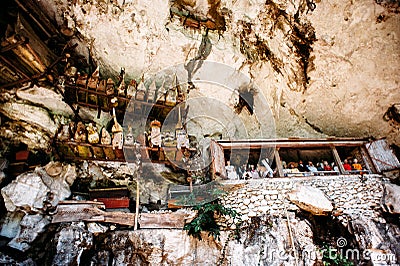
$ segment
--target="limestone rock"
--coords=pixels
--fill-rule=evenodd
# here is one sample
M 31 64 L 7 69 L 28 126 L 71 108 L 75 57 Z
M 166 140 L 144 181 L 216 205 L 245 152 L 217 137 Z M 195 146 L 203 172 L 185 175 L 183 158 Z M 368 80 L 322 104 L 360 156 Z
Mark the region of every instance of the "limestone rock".
M 382 198 L 382 203 L 386 211 L 393 214 L 400 214 L 400 186 L 394 184 L 388 183 L 386 184 L 385 185 L 385 192 L 383 200 Z
M 6 177 L 4 172 L 2 171 L 0 171 L 0 186 L 1 184 L 5 178 Z
M 10 238 L 14 238 L 18 233 L 20 229 L 20 223 L 25 214 L 26 213 L 19 211 L 15 211 L 17 212 L 7 212 L 7 213 L 1 226 L 1 228 L 0 235 L 4 237 Z
M 41 233 L 45 231 L 45 227 L 51 222 L 48 219 L 39 214 L 33 215 L 25 215 L 20 224 L 20 230 L 16 237 L 11 240 L 7 245 L 11 247 L 17 249 L 21 251 L 25 251 L 29 249 L 31 244 L 39 235 Z
M 91 248 L 93 244 L 93 235 L 86 228 L 84 222 L 75 222 L 70 224 L 66 224 L 56 235 L 55 239 L 56 247 L 55 246 L 56 253 L 52 261 L 52 265 L 80 265 L 80 257 L 83 252 Z
M 31 88 L 25 89 L 21 89 L 17 90 L 16 95 L 20 98 L 45 107 L 50 110 L 55 114 L 58 114 L 66 116 L 73 116 L 73 112 L 71 108 L 64 102 L 62 96 L 54 91 L 47 88 L 41 87 L 35 85 Z
M 289 200 L 294 203 L 300 208 L 309 212 L 315 215 L 328 215 L 333 209 L 332 203 L 325 195 L 321 190 L 310 186 L 299 186 L 288 194 Z
M 39 107 L 33 106 L 27 104 L 14 102 L 8 102 L 0 105 L 0 113 L 2 113 L 6 116 L 14 120 L 19 121 L 23 121 L 28 123 L 33 124 L 40 128 L 41 130 L 51 134 L 51 136 L 55 134 L 57 130 L 57 126 L 50 116 L 48 112 L 44 109 Z
M 73 183 L 73 181 L 76 177 L 76 172 L 74 167 L 69 165 L 64 165 L 58 175 L 52 176 L 48 175 L 46 171 L 46 167 L 42 168 L 37 168 L 32 172 L 24 173 L 20 175 L 8 185 L 0 190 L 4 199 L 5 206 L 9 212 L 13 212 L 18 208 L 29 212 L 30 211 L 39 212 L 43 210 L 43 201 L 47 199 L 51 202 L 52 206 L 58 205 L 58 201 L 65 199 L 70 196 L 70 190 L 68 182 Z M 47 168 L 52 169 L 53 162 L 50 162 Z
M 87 223 L 87 228 L 90 233 L 95 234 L 105 233 L 108 229 L 108 227 L 97 223 L 91 222 L 93 223 Z

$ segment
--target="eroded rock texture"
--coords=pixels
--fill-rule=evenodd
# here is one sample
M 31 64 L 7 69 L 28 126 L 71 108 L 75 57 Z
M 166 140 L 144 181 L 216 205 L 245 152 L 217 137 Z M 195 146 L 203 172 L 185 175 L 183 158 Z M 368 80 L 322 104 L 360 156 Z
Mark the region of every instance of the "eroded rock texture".
M 143 75 L 153 74 L 169 66 L 184 63 L 191 71 L 201 69 L 202 65 L 190 66 L 192 59 L 211 60 L 229 65 L 252 77 L 268 101 L 276 120 L 278 136 L 318 136 L 322 134 L 338 136 L 388 136 L 392 142 L 399 143 L 399 127 L 389 121 L 384 121 L 383 116 L 391 105 L 400 101 L 399 84 L 399 18 L 397 1 L 284 1 L 248 1 L 158 1 L 150 3 L 145 1 L 81 2 L 66 2 L 40 1 L 50 15 L 55 17 L 61 27 L 65 19 L 71 18 L 74 32 L 73 41 L 80 44 L 78 48 L 84 54 L 88 54 L 88 48 L 101 67 L 103 74 L 116 74 L 120 67 L 125 67 L 128 78 L 139 78 Z

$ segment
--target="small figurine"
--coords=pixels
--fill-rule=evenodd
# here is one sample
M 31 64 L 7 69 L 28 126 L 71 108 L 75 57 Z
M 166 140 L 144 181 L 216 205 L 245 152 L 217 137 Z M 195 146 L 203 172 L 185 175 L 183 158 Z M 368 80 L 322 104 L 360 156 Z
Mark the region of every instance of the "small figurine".
M 89 89 L 91 89 L 96 90 L 97 88 L 100 74 L 99 73 L 99 65 L 94 72 L 93 72 L 91 77 L 89 78 L 88 83 L 87 85 Z
M 177 140 L 177 147 L 178 149 L 185 148 L 189 148 L 189 140 L 185 130 L 182 124 L 181 114 L 180 110 L 180 106 L 179 105 L 178 112 L 178 121 L 175 127 L 175 136 Z
M 151 129 L 151 135 L 150 133 L 151 142 L 151 146 L 154 147 L 161 147 L 162 142 L 161 137 L 160 128 L 161 130 L 161 123 L 157 120 L 153 120 L 150 125 Z
M 135 98 L 136 91 L 137 87 L 137 84 L 135 80 L 133 78 L 130 82 L 130 83 L 127 88 L 127 97 L 130 98 Z
M 118 105 L 117 99 L 115 96 L 112 100 L 111 98 L 111 103 L 113 106 L 113 114 L 114 124 L 112 128 L 113 137 L 112 142 L 113 149 L 122 149 L 123 147 L 123 129 L 121 125 L 118 122 L 116 118 L 115 107 L 115 105 Z
M 160 88 L 158 89 L 156 98 L 156 102 L 159 102 L 163 104 L 165 103 L 166 95 L 166 90 L 164 86 L 165 80 L 164 81 Z
M 57 139 L 61 141 L 68 141 L 70 139 L 69 126 L 70 125 L 62 125 L 61 129 L 57 136 Z
M 225 167 L 228 180 L 229 179 L 234 180 L 238 179 L 238 176 L 234 166 L 230 164 L 230 161 L 227 161 L 227 165 Z
M 113 137 L 112 142 L 113 149 L 122 149 L 123 147 L 123 130 L 121 125 L 117 122 L 116 123 L 116 119 L 113 121 L 115 122 L 112 128 Z
M 149 87 L 147 95 L 147 102 L 154 102 L 157 88 L 156 89 L 155 80 L 153 80 L 153 81 Z
M 135 96 L 136 100 L 140 101 L 144 101 L 145 99 L 146 89 L 144 83 L 144 75 L 143 75 L 139 84 L 136 91 L 136 95 Z
M 72 140 L 73 141 L 76 129 L 76 125 L 75 122 L 71 121 L 69 124 L 69 132 L 70 140 Z
M 106 128 L 103 127 L 101 131 L 101 144 L 111 144 L 111 137 L 109 133 L 106 129 Z
M 74 136 L 74 140 L 77 142 L 86 142 L 86 133 L 85 126 L 82 122 L 78 122 Z
M 171 106 L 175 106 L 176 104 L 177 98 L 177 94 L 176 87 L 171 87 L 167 92 L 165 100 L 165 105 Z
M 134 143 L 134 137 L 132 132 L 132 128 L 129 124 L 128 128 L 128 132 L 125 136 L 125 144 L 128 145 L 133 145 Z
M 92 144 L 99 143 L 99 135 L 97 131 L 97 128 L 91 123 L 90 122 L 87 128 L 86 127 L 88 134 L 88 142 Z
M 176 96 L 176 101 L 179 102 L 185 101 L 184 100 L 185 98 L 183 90 L 179 84 L 178 78 L 175 72 L 174 78 L 174 82 L 172 86 L 172 88 L 175 88 L 176 90 L 177 95 Z
M 189 148 L 189 139 L 184 129 L 180 129 L 182 130 L 176 131 L 177 137 L 177 147 L 178 149 L 185 148 Z
M 120 96 L 126 96 L 127 94 L 127 92 L 124 77 L 125 79 L 125 68 L 121 68 L 121 73 L 120 71 L 119 79 L 120 83 L 117 89 L 117 95 Z
M 86 73 L 82 75 L 78 72 L 78 74 L 76 75 L 78 75 L 76 83 L 76 85 L 81 87 L 86 88 L 88 75 Z
M 108 78 L 106 84 L 107 84 L 106 87 L 106 94 L 109 95 L 113 95 L 114 93 L 114 81 L 110 78 Z

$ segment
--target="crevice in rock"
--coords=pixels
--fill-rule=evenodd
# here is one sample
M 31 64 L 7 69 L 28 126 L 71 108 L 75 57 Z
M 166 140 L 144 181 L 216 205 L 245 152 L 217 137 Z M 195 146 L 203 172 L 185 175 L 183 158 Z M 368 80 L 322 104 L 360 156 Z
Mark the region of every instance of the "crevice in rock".
M 339 220 L 331 216 L 316 216 L 306 212 L 300 211 L 295 215 L 300 219 L 304 219 L 308 221 L 313 232 L 313 239 L 314 243 L 322 249 L 326 246 L 330 247 L 339 251 L 341 248 L 346 249 L 360 249 L 355 235 L 350 232 Z M 341 246 L 339 242 L 340 240 L 345 241 L 346 245 Z
M 193 86 L 192 78 L 196 72 L 200 69 L 202 65 L 204 60 L 206 60 L 209 55 L 210 55 L 212 48 L 212 44 L 208 36 L 208 31 L 207 29 L 205 33 L 202 37 L 202 40 L 200 45 L 198 49 L 197 55 L 192 59 L 184 66 L 188 74 L 188 84 L 189 84 Z
M 308 72 L 314 68 L 313 59 L 310 55 L 312 51 L 312 46 L 316 38 L 314 29 L 310 23 L 300 18 L 307 8 L 304 3 L 298 7 L 297 13 L 292 16 L 272 1 L 268 0 L 265 5 L 265 9 L 259 13 L 257 20 L 261 21 L 264 25 L 262 32 L 256 32 L 253 23 L 242 21 L 238 22 L 241 27 L 241 32 L 239 32 L 240 42 L 240 52 L 246 56 L 250 64 L 259 61 L 269 61 L 275 72 L 281 75 L 291 75 L 288 80 L 294 80 L 288 85 L 291 90 L 304 92 L 307 88 L 309 81 Z M 285 66 L 281 58 L 288 54 L 282 54 L 277 48 L 273 49 L 274 41 L 279 38 L 278 29 L 282 32 L 284 36 L 283 45 L 287 47 L 290 52 L 295 54 L 297 58 L 291 64 L 295 65 L 293 73 L 286 73 Z M 308 10 L 315 10 L 315 3 L 307 0 Z
M 307 124 L 315 130 L 316 132 L 324 134 L 323 133 L 323 132 L 320 128 L 313 124 L 309 122 L 307 118 L 305 118 L 305 120 L 306 124 Z

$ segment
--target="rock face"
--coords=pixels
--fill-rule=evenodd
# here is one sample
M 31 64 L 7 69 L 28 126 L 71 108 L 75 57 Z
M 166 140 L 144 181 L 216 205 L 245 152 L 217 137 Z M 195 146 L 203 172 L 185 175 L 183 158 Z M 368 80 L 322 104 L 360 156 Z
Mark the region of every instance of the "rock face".
M 400 214 L 400 186 L 393 184 L 388 183 L 386 184 L 385 185 L 385 192 L 384 197 L 382 200 L 383 205 L 385 210 L 393 214 Z
M 17 249 L 21 251 L 25 251 L 29 249 L 32 242 L 37 238 L 39 234 L 43 233 L 45 231 L 45 227 L 50 223 L 50 220 L 40 214 L 33 215 L 25 215 L 22 220 L 20 224 L 20 230 L 16 237 L 11 240 L 7 245 L 11 247 Z
M 81 257 L 83 252 L 90 249 L 93 244 L 93 234 L 86 230 L 86 225 L 82 222 L 78 223 L 72 223 L 62 227 L 60 231 L 56 234 L 55 238 L 56 248 L 56 254 L 52 261 L 52 265 L 81 265 Z
M 5 206 L 10 213 L 18 209 L 28 211 L 39 212 L 43 210 L 44 202 L 47 198 L 51 197 L 50 201 L 52 206 L 56 206 L 59 200 L 62 200 L 70 196 L 70 191 L 68 182 L 72 182 L 75 180 L 76 176 L 75 168 L 70 165 L 65 165 L 57 176 L 49 176 L 44 168 L 37 168 L 32 172 L 28 172 L 20 175 L 8 185 L 0 190 L 4 199 Z
M 323 135 L 346 136 L 389 136 L 390 140 L 399 144 L 399 126 L 384 120 L 383 116 L 390 106 L 400 101 L 400 95 L 398 91 L 399 51 L 400 34 L 397 27 L 400 17 L 397 4 L 387 1 L 352 1 L 344 4 L 341 0 L 328 1 L 267 1 L 239 2 L 227 0 L 221 1 L 216 5 L 210 5 L 205 1 L 158 1 L 150 3 L 139 0 L 134 1 L 90 2 L 71 4 L 67 1 L 47 1 L 39 1 L 45 11 L 61 26 L 66 18 L 66 9 L 73 19 L 74 31 L 90 41 L 91 53 L 98 61 L 104 74 L 116 74 L 122 66 L 126 68 L 127 78 L 139 78 L 144 74 L 152 74 L 172 65 L 184 63 L 190 68 L 191 59 L 210 60 L 228 65 L 253 78 L 267 100 L 276 120 L 278 136 L 319 136 Z M 213 17 L 215 25 L 206 25 L 209 29 L 193 27 L 187 24 L 194 18 L 204 21 Z M 88 44 L 73 36 L 73 41 L 80 43 L 78 49 L 86 56 Z M 179 19 L 187 16 L 191 19 Z
M 315 215 L 328 215 L 333 209 L 332 203 L 325 195 L 321 190 L 310 186 L 299 186 L 294 190 L 290 193 L 288 193 L 289 200 L 296 204 L 300 208 L 309 212 Z

